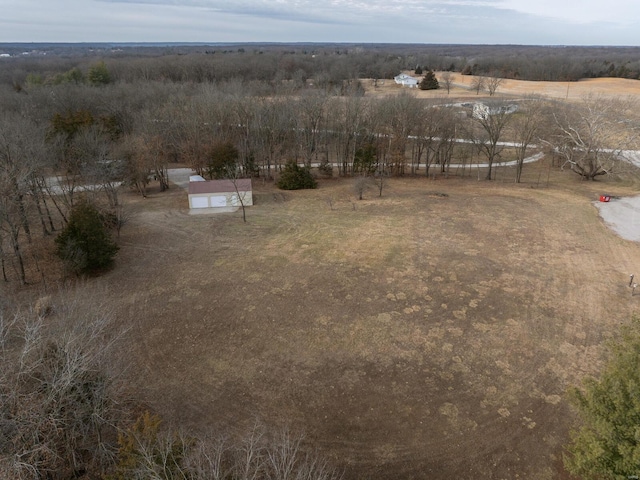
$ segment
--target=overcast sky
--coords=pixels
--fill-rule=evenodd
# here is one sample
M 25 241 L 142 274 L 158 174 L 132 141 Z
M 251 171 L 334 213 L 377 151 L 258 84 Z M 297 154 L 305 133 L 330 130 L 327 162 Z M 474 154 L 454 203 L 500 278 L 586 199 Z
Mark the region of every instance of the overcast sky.
M 640 40 L 640 1 L 635 0 L 259 0 L 0 0 L 0 42 L 333 42 L 378 43 L 450 43 L 568 45 L 638 45 Z

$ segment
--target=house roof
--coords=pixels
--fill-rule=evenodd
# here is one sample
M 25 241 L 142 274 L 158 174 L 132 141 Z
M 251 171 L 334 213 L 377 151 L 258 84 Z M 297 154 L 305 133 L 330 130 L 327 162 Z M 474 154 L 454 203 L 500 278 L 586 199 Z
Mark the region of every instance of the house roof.
M 419 80 L 411 76 L 404 73 L 402 73 L 393 78 L 396 82 L 407 81 L 413 81 L 417 82 Z
M 194 194 L 221 193 L 237 192 L 232 180 L 225 179 L 223 180 L 199 181 L 189 182 L 188 194 Z M 237 179 L 236 181 L 238 191 L 252 191 L 251 179 Z

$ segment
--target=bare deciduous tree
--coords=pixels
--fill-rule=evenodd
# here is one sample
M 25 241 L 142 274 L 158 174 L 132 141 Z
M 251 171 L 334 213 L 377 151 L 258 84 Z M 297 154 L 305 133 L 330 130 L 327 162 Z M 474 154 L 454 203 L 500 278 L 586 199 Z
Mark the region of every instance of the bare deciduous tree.
M 228 163 L 224 165 L 224 177 L 232 182 L 234 189 L 236 193 L 236 197 L 242 209 L 243 220 L 246 224 L 246 217 L 247 191 L 242 184 L 250 182 L 250 179 L 245 179 L 240 166 L 235 161 L 232 163 Z
M 287 428 L 269 431 L 264 424 L 256 419 L 249 428 L 233 437 L 222 434 L 186 435 L 183 430 L 174 430 L 170 428 L 160 428 L 160 418 L 145 414 L 119 438 L 121 457 L 112 479 L 117 480 L 335 480 L 340 480 L 343 475 L 316 451 L 309 448 L 303 435 L 294 433 Z
M 486 78 L 486 88 L 490 96 L 494 95 L 499 87 L 504 81 L 504 79 L 499 77 L 494 73 L 492 75 Z
M 543 110 L 543 103 L 540 99 L 530 98 L 520 103 L 518 112 L 514 115 L 513 124 L 513 128 L 516 152 L 516 173 L 515 182 L 520 184 L 525 157 L 526 159 L 527 150 L 531 144 L 536 138 L 541 127 Z
M 405 93 L 396 96 L 386 98 L 378 104 L 375 116 L 378 120 L 379 129 L 383 132 L 388 143 L 387 148 L 389 156 L 389 169 L 391 174 L 400 175 L 405 173 L 407 146 L 416 139 L 413 134 L 418 127 L 424 112 L 421 104 L 413 95 Z
M 292 143 L 295 126 L 294 120 L 290 113 L 290 99 L 261 98 L 255 106 L 255 127 L 253 134 L 256 140 L 256 155 L 262 159 L 263 169 L 267 179 L 272 179 L 272 168 L 278 171 L 282 165 L 282 161 L 286 154 L 292 150 Z
M 18 276 L 22 284 L 26 283 L 25 259 L 23 253 L 23 242 L 31 242 L 30 220 L 28 212 L 35 199 L 31 194 L 30 181 L 38 167 L 37 163 L 40 153 L 38 149 L 38 135 L 43 133 L 35 124 L 19 115 L 5 114 L 0 121 L 0 243 L 7 241 L 14 254 L 17 265 Z
M 266 465 L 267 458 L 265 446 L 266 444 L 266 429 L 264 425 L 256 419 L 251 427 L 240 439 L 236 447 L 233 451 L 235 477 L 241 480 L 255 480 L 260 477 L 264 470 Z
M 621 163 L 620 152 L 637 136 L 637 130 L 619 119 L 632 115 L 635 104 L 631 99 L 612 99 L 598 96 L 591 96 L 576 104 L 566 104 L 554 114 L 556 131 L 553 135 L 550 142 L 557 153 L 561 155 L 564 160 L 564 166 L 568 165 L 570 169 L 586 180 L 594 180 L 599 176 L 611 173 Z
M 413 175 L 424 160 L 425 167 L 425 175 L 429 176 L 429 170 L 435 158 L 434 154 L 435 150 L 434 144 L 438 142 L 440 138 L 439 126 L 441 123 L 441 114 L 444 110 L 435 106 L 429 106 L 422 114 L 419 121 L 416 125 L 416 140 L 414 149 L 415 167 L 412 162 L 412 173 Z
M 317 159 L 318 152 L 321 148 L 320 141 L 327 136 L 324 132 L 326 129 L 327 115 L 326 106 L 328 101 L 328 97 L 324 91 L 313 91 L 311 92 L 304 92 L 297 104 L 297 113 L 296 117 L 298 122 L 296 129 L 299 146 L 306 167 L 311 168 L 312 161 Z
M 120 185 L 124 178 L 124 163 L 116 158 L 113 151 L 115 144 L 104 130 L 97 125 L 84 129 L 76 135 L 73 143 L 82 163 L 81 174 L 83 182 L 87 183 L 85 190 L 93 194 L 104 193 L 110 208 L 115 209 L 119 204 L 118 194 Z
M 364 193 L 370 189 L 373 185 L 371 177 L 365 176 L 357 176 L 354 181 L 353 188 L 355 193 L 359 200 L 363 200 Z
M 480 92 L 486 88 L 486 78 L 482 76 L 474 76 L 471 81 L 470 86 L 471 90 L 475 91 L 478 96 Z
M 442 73 L 441 77 L 440 82 L 446 90 L 448 95 L 449 94 L 453 83 L 453 77 L 451 73 L 452 72 L 446 71 Z
M 367 134 L 369 130 L 368 126 L 370 106 L 368 101 L 361 97 L 357 96 L 345 98 L 333 98 L 330 103 L 329 108 L 332 113 L 330 117 L 331 121 L 329 128 L 333 134 L 332 140 L 335 146 L 337 157 L 339 174 L 344 176 L 350 174 L 355 154 L 358 148 L 358 138 L 366 138 Z
M 458 128 L 458 117 L 448 109 L 439 109 L 437 117 L 437 136 L 436 141 L 431 143 L 433 154 L 434 163 L 440 166 L 441 173 L 448 174 L 449 167 L 452 159 L 455 146 L 457 142 Z
M 482 153 L 486 156 L 488 166 L 485 180 L 492 180 L 493 166 L 494 162 L 504 147 L 500 143 L 500 139 L 506 126 L 511 118 L 511 112 L 503 103 L 485 106 L 487 107 L 474 112 L 474 122 L 477 128 L 475 132 L 471 132 L 470 139 Z
M 195 479 L 212 480 L 224 480 L 228 479 L 233 469 L 232 463 L 229 458 L 232 446 L 228 437 L 221 435 L 208 435 L 192 443 L 192 447 L 187 453 L 185 457 L 185 465 L 186 469 Z
M 115 456 L 115 427 L 124 414 L 120 401 L 121 397 L 117 387 L 105 370 L 106 360 L 112 343 L 105 334 L 111 318 L 103 312 L 97 315 L 89 313 L 81 303 L 71 302 L 56 307 L 57 323 L 62 327 L 57 331 L 46 328 L 42 317 L 21 313 L 0 322 L 0 358 L 3 366 L 0 375 L 0 465 L 12 473 L 11 478 L 19 479 L 44 478 L 54 479 L 75 478 L 89 472 L 93 475 L 103 473 L 113 463 Z

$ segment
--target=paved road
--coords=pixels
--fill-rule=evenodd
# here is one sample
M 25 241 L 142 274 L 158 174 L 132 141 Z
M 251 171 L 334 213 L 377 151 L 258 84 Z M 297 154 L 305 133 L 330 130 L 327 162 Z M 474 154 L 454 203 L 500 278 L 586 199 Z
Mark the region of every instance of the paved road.
M 189 168 L 174 168 L 168 170 L 169 180 L 176 185 L 186 190 L 188 189 L 189 177 L 195 174 L 193 170 Z M 622 158 L 640 168 L 640 151 L 623 151 L 619 153 Z M 62 192 L 62 188 L 60 187 L 61 179 L 57 177 L 48 177 L 47 182 L 53 194 Z M 523 163 L 531 163 L 539 160 L 545 155 L 541 152 L 530 156 L 525 159 Z M 494 167 L 515 166 L 517 161 L 510 161 L 508 162 L 494 162 Z M 464 168 L 488 168 L 488 163 L 465 164 Z M 76 187 L 79 190 L 91 190 L 101 187 L 98 185 L 84 185 Z M 464 165 L 456 164 L 452 164 L 452 168 L 461 167 Z M 317 167 L 320 164 L 312 164 Z M 339 164 L 334 164 L 335 168 Z
M 188 189 L 189 177 L 195 174 L 193 170 L 189 168 L 177 168 L 173 169 L 169 169 L 168 172 L 169 180 L 181 188 Z M 542 153 L 538 153 L 528 157 L 524 161 L 524 163 L 531 163 L 539 160 L 545 155 Z M 511 166 L 515 166 L 517 162 L 515 161 L 509 161 L 507 162 L 494 162 L 494 167 Z M 468 164 L 464 165 L 465 168 L 484 168 L 488 167 L 488 163 L 476 163 L 474 164 Z M 459 164 L 452 164 L 452 169 L 459 166 L 462 167 L 463 165 Z M 315 167 L 319 166 L 319 164 L 311 164 Z M 338 167 L 337 162 L 333 167 Z

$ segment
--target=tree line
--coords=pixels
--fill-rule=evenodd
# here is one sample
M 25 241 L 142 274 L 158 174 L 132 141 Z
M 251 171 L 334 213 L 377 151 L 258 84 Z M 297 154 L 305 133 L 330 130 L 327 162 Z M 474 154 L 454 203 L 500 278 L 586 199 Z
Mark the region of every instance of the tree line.
M 11 53 L 14 57 L 1 59 L 0 84 L 20 86 L 40 82 L 51 83 L 83 80 L 77 74 L 90 70 L 92 66 L 102 61 L 106 63 L 114 81 L 137 82 L 141 81 L 202 82 L 223 81 L 232 78 L 277 83 L 285 81 L 303 83 L 312 78 L 317 84 L 335 86 L 349 79 L 391 79 L 402 70 L 418 70 L 448 71 L 485 76 L 490 75 L 526 80 L 553 81 L 575 81 L 581 78 L 610 77 L 640 79 L 640 49 L 636 47 L 613 47 L 473 45 L 300 44 L 292 45 L 241 44 L 224 46 L 150 46 L 140 47 L 121 45 L 35 45 L 26 46 L 3 44 L 2 51 Z

